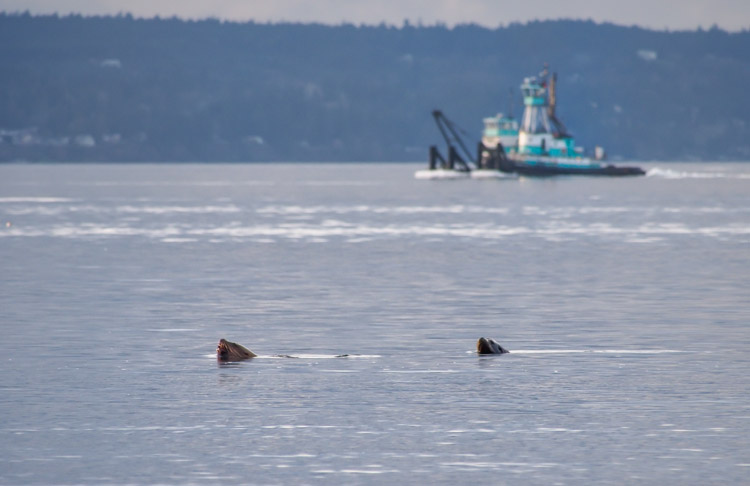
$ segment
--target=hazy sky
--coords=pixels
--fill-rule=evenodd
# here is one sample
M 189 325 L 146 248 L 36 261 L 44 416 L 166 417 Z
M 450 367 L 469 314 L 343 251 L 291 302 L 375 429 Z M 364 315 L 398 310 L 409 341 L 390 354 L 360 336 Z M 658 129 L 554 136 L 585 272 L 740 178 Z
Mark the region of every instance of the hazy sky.
M 472 0 L 139 0 L 0 0 L 0 11 L 11 12 L 28 10 L 33 13 L 51 13 L 114 14 L 125 11 L 139 17 L 168 16 L 191 18 L 215 17 L 233 20 L 278 21 L 369 24 L 376 24 L 382 21 L 400 26 L 406 18 L 413 23 L 433 24 L 438 21 L 451 25 L 472 22 L 491 27 L 516 21 L 525 22 L 530 20 L 566 18 L 613 22 L 622 25 L 635 25 L 662 30 L 694 29 L 698 27 L 708 28 L 715 24 L 726 30 L 735 31 L 750 28 L 750 0 Z

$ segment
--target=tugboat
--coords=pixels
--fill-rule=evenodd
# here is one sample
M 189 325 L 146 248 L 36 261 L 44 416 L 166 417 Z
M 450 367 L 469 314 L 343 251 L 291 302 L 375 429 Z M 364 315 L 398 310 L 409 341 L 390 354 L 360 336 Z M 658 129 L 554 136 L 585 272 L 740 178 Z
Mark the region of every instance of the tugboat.
M 644 175 L 645 171 L 638 167 L 620 167 L 603 163 L 604 151 L 601 147 L 596 147 L 594 159 L 583 156 L 583 149 L 575 145 L 575 140 L 556 115 L 556 73 L 550 74 L 546 66 L 539 77 L 526 77 L 521 86 L 524 103 L 524 112 L 520 125 L 511 117 L 500 115 L 483 119 L 485 126 L 479 148 L 481 156 L 481 164 L 496 166 L 499 170 L 534 176 L 569 175 L 593 175 L 616 176 Z
M 433 111 L 433 117 L 447 145 L 448 157 L 443 157 L 435 145 L 430 147 L 429 169 L 417 171 L 415 177 L 421 179 L 510 177 L 519 175 L 536 176 L 573 175 L 622 176 L 644 175 L 645 171 L 638 167 L 621 167 L 604 163 L 605 154 L 601 147 L 596 147 L 594 159 L 583 156 L 583 149 L 575 144 L 575 140 L 555 114 L 557 77 L 555 73 L 550 74 L 546 64 L 544 70 L 537 76 L 525 78 L 521 87 L 524 103 L 524 112 L 520 125 L 513 116 L 501 114 L 485 118 L 483 136 L 477 147 L 476 158 L 467 148 L 459 134 L 461 130 L 439 110 Z

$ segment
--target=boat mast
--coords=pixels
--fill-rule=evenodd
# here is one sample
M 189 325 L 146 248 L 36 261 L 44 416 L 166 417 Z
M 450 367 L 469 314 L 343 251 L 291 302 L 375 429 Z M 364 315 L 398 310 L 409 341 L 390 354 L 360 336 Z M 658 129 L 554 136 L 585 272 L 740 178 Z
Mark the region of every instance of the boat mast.
M 568 137 L 570 136 L 564 125 L 556 116 L 556 102 L 557 100 L 556 95 L 557 73 L 552 73 L 548 81 L 548 106 L 547 108 L 548 116 L 554 127 L 555 137 Z

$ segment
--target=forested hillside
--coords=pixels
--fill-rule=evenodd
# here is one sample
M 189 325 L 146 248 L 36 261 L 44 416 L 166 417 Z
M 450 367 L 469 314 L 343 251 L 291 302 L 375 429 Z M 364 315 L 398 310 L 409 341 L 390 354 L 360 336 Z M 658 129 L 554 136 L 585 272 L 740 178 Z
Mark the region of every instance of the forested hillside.
M 88 18 L 2 14 L 0 18 L 0 161 L 425 161 L 428 145 L 442 141 L 429 113 L 437 107 L 468 131 L 472 145 L 479 139 L 483 117 L 511 109 L 518 117 L 522 111 L 519 87 L 523 77 L 538 73 L 546 61 L 559 75 L 557 114 L 584 147 L 603 145 L 614 158 L 648 160 L 750 160 L 750 32 L 728 33 L 723 31 L 661 32 L 581 21 L 547 21 L 490 29 L 477 26 L 377 26 L 232 23 L 170 19 L 138 20 L 128 16 Z

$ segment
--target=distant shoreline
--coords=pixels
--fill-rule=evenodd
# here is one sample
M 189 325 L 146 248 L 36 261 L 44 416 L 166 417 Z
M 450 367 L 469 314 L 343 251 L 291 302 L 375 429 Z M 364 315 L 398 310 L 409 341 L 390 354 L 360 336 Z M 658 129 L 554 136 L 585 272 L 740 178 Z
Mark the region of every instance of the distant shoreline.
M 123 161 L 0 161 L 0 166 L 5 165 L 181 165 L 302 165 L 425 165 L 426 161 L 303 161 L 131 161 L 127 162 Z M 750 163 L 750 160 L 649 160 L 618 160 L 618 163 L 673 164 L 741 164 Z
M 276 161 L 377 161 L 427 160 L 429 146 L 443 142 L 430 114 L 438 108 L 465 131 L 466 140 L 475 145 L 482 135 L 483 119 L 501 112 L 518 116 L 523 112 L 519 86 L 524 77 L 537 75 L 547 62 L 559 75 L 557 95 L 561 120 L 588 154 L 601 145 L 613 162 L 647 160 L 750 160 L 750 97 L 746 96 L 750 31 L 730 33 L 717 29 L 671 32 L 576 20 L 538 21 L 492 29 L 469 24 L 454 27 L 405 24 L 401 27 L 248 22 L 190 21 L 173 18 L 137 19 L 131 16 L 63 16 L 0 13 L 0 93 L 0 161 L 100 162 L 199 161 L 224 160 L 232 163 Z

